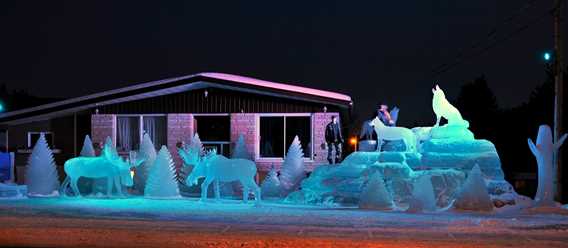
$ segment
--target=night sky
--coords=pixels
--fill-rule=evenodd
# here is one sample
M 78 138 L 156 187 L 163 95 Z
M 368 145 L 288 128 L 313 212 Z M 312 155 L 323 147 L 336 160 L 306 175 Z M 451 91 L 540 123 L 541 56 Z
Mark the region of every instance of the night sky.
M 0 83 L 4 83 L 11 89 L 27 89 L 31 94 L 47 97 L 73 97 L 143 82 L 206 71 L 224 72 L 342 92 L 353 96 L 356 114 L 367 115 L 381 101 L 401 107 L 401 121 L 403 125 L 435 122 L 431 107 L 431 88 L 436 80 L 445 89 L 448 98 L 456 98 L 460 85 L 484 74 L 501 107 L 512 107 L 528 100 L 531 90 L 545 79 L 542 52 L 552 49 L 552 16 L 538 18 L 552 7 L 552 1 L 518 1 L 510 0 L 446 1 L 355 1 L 283 1 L 279 3 L 272 1 L 154 1 L 148 4 L 137 1 L 76 1 L 0 1 Z M 504 38 L 526 23 L 533 23 L 525 30 L 487 51 L 440 75 L 433 75 L 432 70 L 441 64 L 453 62 L 464 48 L 466 54 L 477 53 L 470 47 L 476 43 L 481 48 L 491 44 L 493 40 Z

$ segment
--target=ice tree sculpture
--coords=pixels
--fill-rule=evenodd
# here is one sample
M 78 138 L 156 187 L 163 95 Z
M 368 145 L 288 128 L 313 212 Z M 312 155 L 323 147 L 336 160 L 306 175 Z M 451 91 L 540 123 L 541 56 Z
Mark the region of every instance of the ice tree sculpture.
M 52 152 L 48 145 L 44 134 L 42 133 L 34 146 L 28 161 L 25 182 L 28 188 L 28 195 L 47 196 L 57 194 L 59 186 L 59 180 L 57 171 Z
M 264 197 L 281 197 L 281 190 L 282 190 L 279 178 L 278 177 L 277 172 L 274 167 L 273 165 L 270 171 L 264 180 L 261 185 L 261 191 Z
M 261 199 L 261 192 L 260 188 L 256 183 L 254 179 L 256 175 L 257 171 L 256 165 L 253 161 L 245 159 L 229 159 L 222 155 L 216 154 L 216 150 L 214 150 L 208 152 L 206 156 L 197 162 L 190 174 L 185 181 L 186 185 L 196 185 L 199 178 L 205 178 L 201 186 L 201 201 L 205 200 L 207 197 L 207 191 L 210 184 L 214 182 L 215 199 L 220 199 L 220 183 L 238 181 L 243 185 L 243 201 L 248 203 L 249 189 L 252 189 L 255 195 L 256 202 L 259 203 Z
M 90 135 L 86 135 L 84 141 L 83 146 L 80 153 L 80 156 L 85 157 L 92 157 L 96 156 L 92 142 L 89 136 Z
M 528 145 L 531 151 L 537 160 L 538 170 L 538 185 L 535 200 L 536 205 L 541 206 L 555 206 L 554 197 L 554 180 L 556 180 L 556 165 L 553 164 L 553 157 L 558 151 L 567 137 L 565 133 L 557 142 L 553 144 L 551 128 L 547 125 L 541 125 L 539 128 L 536 146 L 530 138 L 528 140 Z
M 155 160 L 154 164 L 150 169 L 147 182 L 146 183 L 144 191 L 144 196 L 151 198 L 180 198 L 180 193 L 176 179 L 175 172 L 175 166 L 173 161 L 171 155 L 166 146 L 162 146 Z
M 359 205 L 360 208 L 367 209 L 388 210 L 392 209 L 394 205 L 393 200 L 391 193 L 387 190 L 382 176 L 380 172 L 374 172 L 370 177 L 365 187 L 362 191 L 360 196 Z
M 436 201 L 430 175 L 423 175 L 417 179 L 413 186 L 412 197 L 410 206 L 408 211 L 412 211 L 416 212 L 424 210 L 427 211 L 436 211 Z
M 477 211 L 493 211 L 493 204 L 487 190 L 483 175 L 478 165 L 476 164 L 468 175 L 468 176 L 465 182 L 462 186 L 458 195 L 454 202 L 453 206 L 455 209 Z
M 148 174 L 157 156 L 156 152 L 155 147 L 149 135 L 146 132 L 143 137 L 138 156 L 144 160 L 141 166 L 137 167 L 134 176 L 134 187 L 139 193 L 144 194 L 145 185 L 148 177 Z
M 298 136 L 295 136 L 293 141 L 289 148 L 283 163 L 280 176 L 280 182 L 282 186 L 283 193 L 287 194 L 295 190 L 299 185 L 301 181 L 305 176 L 305 169 L 303 159 L 304 156 Z
M 461 113 L 446 99 L 444 91 L 437 85 L 432 90 L 433 95 L 432 104 L 433 110 L 437 118 L 436 122 L 435 127 L 438 127 L 442 116 L 443 117 L 448 120 L 448 125 L 462 126 L 466 128 L 469 127 L 469 122 L 463 119 Z
M 251 157 L 247 150 L 244 135 L 242 134 L 240 134 L 238 139 L 235 145 L 231 158 L 237 158 L 246 159 L 250 159 Z

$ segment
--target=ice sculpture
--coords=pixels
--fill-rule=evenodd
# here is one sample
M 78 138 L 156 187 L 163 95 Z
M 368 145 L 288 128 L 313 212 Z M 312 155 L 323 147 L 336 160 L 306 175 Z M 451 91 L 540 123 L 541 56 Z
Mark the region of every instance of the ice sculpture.
M 556 165 L 553 164 L 553 156 L 560 148 L 567 137 L 565 133 L 557 142 L 553 144 L 551 128 L 547 125 L 541 125 L 539 128 L 536 146 L 530 138 L 528 140 L 528 145 L 531 151 L 537 160 L 538 170 L 538 183 L 537 192 L 535 198 L 536 205 L 541 206 L 555 206 L 554 197 L 554 185 L 553 183 L 556 179 Z
M 388 141 L 397 140 L 403 140 L 405 144 L 407 151 L 412 152 L 416 152 L 416 137 L 413 132 L 409 129 L 402 127 L 389 127 L 385 125 L 378 117 L 374 118 L 369 124 L 369 125 L 373 126 L 377 135 L 378 140 L 377 151 L 381 151 L 381 144 L 383 140 L 390 140 Z
M 180 192 L 176 181 L 175 172 L 175 166 L 173 161 L 171 155 L 166 146 L 162 146 L 156 158 L 154 163 L 150 169 L 146 183 L 145 182 L 144 196 L 148 198 L 180 198 Z
M 274 166 L 272 166 L 272 167 L 268 174 L 264 180 L 261 184 L 261 191 L 263 195 L 263 197 L 281 197 L 281 184 Z
M 62 191 L 65 192 L 66 187 L 70 185 L 75 195 L 80 197 L 80 193 L 77 184 L 79 178 L 83 177 L 97 179 L 101 179 L 106 178 L 107 184 L 107 196 L 111 196 L 113 186 L 113 182 L 119 195 L 123 196 L 122 189 L 122 185 L 127 186 L 133 186 L 133 181 L 130 171 L 131 167 L 137 167 L 144 161 L 140 159 L 137 159 L 137 154 L 133 151 L 130 152 L 130 158 L 126 161 L 122 158 L 113 152 L 112 145 L 107 143 L 104 147 L 101 155 L 97 157 L 78 157 L 70 159 L 65 162 L 64 169 L 67 175 L 67 176 L 61 187 Z
M 296 135 L 289 148 L 281 168 L 280 175 L 280 181 L 284 194 L 287 194 L 297 189 L 301 181 L 305 176 L 305 168 L 303 160 L 304 155 L 301 146 L 298 136 Z
M 89 136 L 90 135 L 86 135 L 84 141 L 83 146 L 80 153 L 80 156 L 85 157 L 92 157 L 96 156 L 92 142 Z
M 94 195 L 97 194 L 103 194 L 107 185 L 107 181 L 103 178 L 93 178 L 92 181 L 91 193 Z M 112 158 L 113 157 L 117 157 L 119 156 L 115 145 L 110 136 L 106 136 L 105 142 L 103 146 L 103 151 L 106 147 L 106 150 Z
M 261 195 L 260 188 L 256 183 L 254 179 L 257 172 L 256 164 L 252 161 L 245 159 L 229 159 L 222 155 L 215 154 L 217 150 L 213 149 L 206 154 L 203 158 L 198 157 L 196 152 L 192 152 L 186 159 L 195 164 L 190 174 L 185 181 L 187 185 L 197 185 L 199 178 L 205 178 L 204 182 L 201 185 L 201 201 L 205 200 L 207 197 L 207 191 L 210 184 L 214 182 L 215 198 L 220 200 L 220 187 L 219 183 L 226 182 L 239 181 L 243 187 L 243 202 L 248 202 L 249 189 L 251 188 L 254 192 L 256 201 L 260 203 Z
M 412 197 L 408 211 L 416 212 L 424 210 L 425 211 L 436 211 L 436 200 L 434 194 L 434 189 L 432 185 L 431 176 L 429 175 L 424 175 L 419 177 L 413 185 Z
M 59 186 L 59 180 L 57 171 L 52 152 L 48 145 L 44 134 L 42 133 L 34 146 L 28 161 L 25 182 L 28 188 L 28 194 L 35 196 L 48 196 L 57 195 L 57 191 Z
M 469 174 L 465 182 L 462 186 L 460 191 L 457 196 L 453 204 L 453 208 L 461 210 L 482 211 L 493 211 L 493 204 L 487 190 L 483 175 L 479 167 L 479 165 L 475 165 Z
M 188 185 L 185 184 L 186 179 L 191 172 L 193 167 L 199 162 L 198 160 L 204 155 L 205 151 L 201 141 L 200 140 L 198 133 L 195 133 L 191 139 L 182 147 L 178 149 L 178 154 L 182 160 L 183 164 L 181 168 L 178 172 L 178 178 L 180 191 L 185 192 L 190 192 L 196 189 L 190 189 Z
M 359 204 L 359 207 L 365 209 L 388 210 L 392 209 L 394 205 L 391 193 L 386 189 L 384 181 L 382 176 L 380 172 L 376 172 L 371 175 L 366 185 L 361 193 Z
M 448 120 L 448 125 L 451 126 L 455 125 L 465 127 L 465 128 L 469 127 L 469 123 L 463 119 L 460 113 L 446 98 L 443 90 L 437 85 L 432 90 L 433 95 L 432 104 L 433 109 L 437 119 L 436 122 L 435 127 L 438 127 L 442 116 L 443 117 Z
M 145 160 L 140 166 L 136 168 L 133 180 L 134 180 L 134 187 L 140 194 L 144 194 L 145 187 L 148 177 L 148 175 L 153 165 L 157 155 L 155 147 L 148 133 L 144 133 L 138 156 L 139 158 Z
M 249 161 L 251 157 L 247 150 L 244 135 L 242 134 L 240 134 L 238 139 L 235 145 L 231 158 L 236 158 L 249 159 Z

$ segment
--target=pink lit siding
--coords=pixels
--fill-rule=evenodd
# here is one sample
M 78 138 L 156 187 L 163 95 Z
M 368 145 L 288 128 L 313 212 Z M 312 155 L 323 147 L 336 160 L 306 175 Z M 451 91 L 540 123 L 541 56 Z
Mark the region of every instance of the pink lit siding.
M 91 139 L 95 147 L 95 151 L 100 152 L 100 148 L 95 145 L 103 146 L 101 145 L 105 143 L 106 137 L 110 137 L 115 145 L 116 143 L 116 115 L 108 114 L 98 114 L 91 116 Z
M 213 78 L 230 81 L 257 86 L 288 91 L 293 92 L 318 96 L 330 98 L 350 102 L 351 98 L 348 96 L 343 94 L 327 91 L 310 88 L 287 84 L 272 82 L 253 78 L 236 75 L 222 73 L 208 72 L 206 73 L 200 73 L 197 75 Z
M 176 146 L 178 142 L 189 142 L 194 134 L 193 126 L 194 128 L 194 119 L 192 114 L 167 114 L 167 145 L 176 166 L 176 168 L 180 168 L 183 163 L 177 151 L 177 146 Z
M 258 114 L 244 113 L 233 113 L 230 117 L 231 138 L 230 136 L 231 148 L 233 149 L 240 135 L 243 134 L 245 139 L 245 143 L 251 159 L 256 158 L 256 146 L 259 141 L 259 137 L 256 126 L 257 126 Z

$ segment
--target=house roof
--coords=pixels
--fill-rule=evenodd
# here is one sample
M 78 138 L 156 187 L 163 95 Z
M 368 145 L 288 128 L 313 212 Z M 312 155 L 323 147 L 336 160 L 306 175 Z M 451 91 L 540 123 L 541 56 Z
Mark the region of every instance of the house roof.
M 337 105 L 341 107 L 347 107 L 352 104 L 352 100 L 350 96 L 340 93 L 316 89 L 289 84 L 280 83 L 262 80 L 254 78 L 230 74 L 214 72 L 205 72 L 144 83 L 65 100 L 24 109 L 4 113 L 0 113 L 0 124 L 15 124 L 53 117 L 83 110 L 95 107 L 169 94 L 209 87 L 224 88 L 239 91 L 249 92 L 287 98 Z

